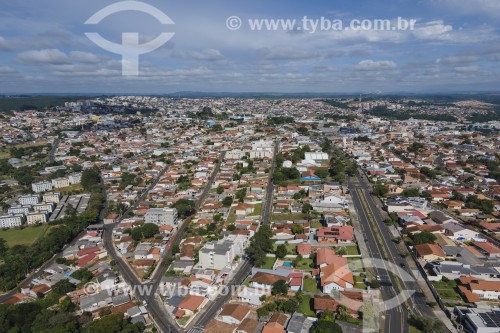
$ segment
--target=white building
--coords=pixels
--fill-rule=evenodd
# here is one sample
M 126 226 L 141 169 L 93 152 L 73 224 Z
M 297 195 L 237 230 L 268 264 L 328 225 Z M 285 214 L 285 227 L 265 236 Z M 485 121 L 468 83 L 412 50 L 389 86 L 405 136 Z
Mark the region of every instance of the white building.
M 47 181 L 43 181 L 43 182 L 32 183 L 32 190 L 37 193 L 48 191 L 51 191 L 53 188 L 52 183 L 51 183 Z
M 12 215 L 0 216 L 0 228 L 11 228 L 21 226 L 24 218 L 24 216 L 20 214 L 16 215 Z
M 69 183 L 72 184 L 77 184 L 81 183 L 81 181 L 82 173 L 73 173 L 68 176 Z
M 32 212 L 34 213 L 29 213 L 27 216 L 27 224 L 30 225 L 36 224 L 39 223 L 46 223 L 47 221 L 47 213 L 43 212 Z
M 55 178 L 57 179 L 52 179 L 52 184 L 54 188 L 62 188 L 70 186 L 70 182 L 68 178 Z
M 34 205 L 33 208 L 35 212 L 47 212 L 52 213 L 54 208 L 53 204 L 51 203 L 39 203 L 41 204 Z
M 209 242 L 205 244 L 203 248 L 199 252 L 199 265 L 204 269 L 210 269 L 221 270 L 231 264 L 235 258 L 234 243 L 230 241 L 226 240 L 222 240 L 217 242 Z
M 56 203 L 56 204 L 60 202 L 61 195 L 57 192 L 53 193 L 46 193 L 42 195 L 43 202 L 48 203 Z
M 29 212 L 29 207 L 25 206 L 14 206 L 8 209 L 8 214 L 13 215 L 20 215 L 18 214 L 27 215 Z
M 305 155 L 305 160 L 308 161 L 313 161 L 317 163 L 327 162 L 329 157 L 327 153 L 319 152 L 306 152 Z
M 177 210 L 174 208 L 150 208 L 145 215 L 145 223 L 153 223 L 160 226 L 163 225 L 167 225 L 174 226 L 178 224 L 178 219 Z
M 20 196 L 18 199 L 19 203 L 24 206 L 25 205 L 35 205 L 39 203 L 39 199 L 40 199 L 38 195 L 26 195 L 24 196 Z

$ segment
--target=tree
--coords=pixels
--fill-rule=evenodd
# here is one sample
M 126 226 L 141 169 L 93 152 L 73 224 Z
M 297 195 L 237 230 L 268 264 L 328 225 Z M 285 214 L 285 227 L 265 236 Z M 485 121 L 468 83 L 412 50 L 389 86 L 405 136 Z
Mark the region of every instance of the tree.
M 317 176 L 322 179 L 327 178 L 329 174 L 327 170 L 323 169 L 318 169 L 313 173 Z
M 159 228 L 156 224 L 152 223 L 145 223 L 140 228 L 145 239 L 146 238 L 151 238 L 155 236 L 155 235 L 159 233 Z
M 247 188 L 243 188 L 239 190 L 238 190 L 236 194 L 236 198 L 240 201 L 238 202 L 244 202 L 244 198 L 245 198 L 247 192 Z
M 172 246 L 172 254 L 174 255 L 180 252 L 180 249 L 179 244 L 175 244 L 173 245 Z
M 383 184 L 379 182 L 377 182 L 374 187 L 374 194 L 378 196 L 383 196 L 389 192 L 388 186 Z
M 335 315 L 333 311 L 329 310 L 324 310 L 326 311 L 321 312 L 319 319 L 321 320 L 333 322 L 335 319 Z
M 289 287 L 285 280 L 279 280 L 274 283 L 273 282 L 271 293 L 273 295 L 287 295 L 288 293 Z
M 347 254 L 347 250 L 346 247 L 343 246 L 335 249 L 335 254 L 339 256 L 342 256 Z
M 70 292 L 75 290 L 75 286 L 74 285 L 70 283 L 68 279 L 63 279 L 55 283 L 52 287 L 52 292 L 56 295 L 62 296 Z
M 415 245 L 424 244 L 434 244 L 437 238 L 434 234 L 427 231 L 426 231 L 421 232 L 416 234 L 412 234 L 411 237 Z
M 339 304 L 336 311 L 337 315 L 336 318 L 343 321 L 350 317 L 349 314 L 348 308 L 343 304 Z
M 193 200 L 185 199 L 180 199 L 171 206 L 176 209 L 180 218 L 185 218 L 195 212 L 195 203 Z
M 82 172 L 81 183 L 81 184 L 85 191 L 90 192 L 95 192 L 96 190 L 96 185 L 100 183 L 100 173 L 99 169 L 95 168 L 91 168 L 93 169 L 87 169 Z
M 6 240 L 2 238 L 0 238 L 0 258 L 6 253 L 8 248 Z
M 307 214 L 311 212 L 313 210 L 313 206 L 312 205 L 308 203 L 304 203 L 304 204 L 302 208 L 302 212 L 303 214 Z
M 286 245 L 282 244 L 278 245 L 276 250 L 275 253 L 277 257 L 281 259 L 285 257 L 288 253 Z
M 130 234 L 131 238 L 135 241 L 140 241 L 143 237 L 142 231 L 140 227 L 135 227 L 137 228 L 132 229 Z
M 294 224 L 292 227 L 292 232 L 295 234 L 303 234 L 304 232 L 304 227 L 302 225 L 298 224 Z
M 230 196 L 226 196 L 222 201 L 223 206 L 226 207 L 230 207 L 233 201 L 233 198 Z
M 224 187 L 223 187 L 220 185 L 219 185 L 216 190 L 216 193 L 220 195 L 221 194 L 224 192 Z
M 312 333 L 342 333 L 342 328 L 337 324 L 333 322 L 329 321 L 321 320 L 321 319 L 317 321 L 316 321 L 312 327 L 310 331 Z
M 74 206 L 68 203 L 65 210 L 65 214 L 69 216 L 73 217 L 77 214 L 77 210 L 73 207 Z

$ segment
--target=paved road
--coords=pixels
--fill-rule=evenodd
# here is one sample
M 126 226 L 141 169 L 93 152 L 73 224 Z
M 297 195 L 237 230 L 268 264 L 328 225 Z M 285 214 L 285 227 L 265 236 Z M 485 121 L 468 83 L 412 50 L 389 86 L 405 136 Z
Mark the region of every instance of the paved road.
M 371 199 L 365 186 L 357 178 L 353 181 L 348 179 L 348 187 L 351 193 L 353 203 L 358 215 L 367 247 L 371 257 L 389 261 L 399 265 L 400 257 L 399 253 L 394 246 L 390 248 L 389 244 L 395 245 L 391 241 L 387 239 L 388 229 L 385 233 L 380 231 L 380 224 L 381 219 L 375 205 Z M 403 333 L 408 332 L 409 328 L 407 323 L 408 317 L 406 306 L 402 305 L 385 311 L 385 319 L 383 325 L 383 331 L 389 333 Z M 381 285 L 380 291 L 384 301 L 391 299 L 401 292 L 400 281 L 390 273 L 383 267 L 375 268 L 376 274 L 380 277 Z
M 373 258 L 380 258 L 393 263 L 397 266 L 406 261 L 401 257 L 401 253 L 393 241 L 390 231 L 386 225 L 382 222 L 385 217 L 381 213 L 379 199 L 370 194 L 371 185 L 365 177 L 358 175 L 353 179 L 347 178 L 349 187 L 355 208 L 358 213 L 362 227 L 362 231 L 367 243 L 368 250 Z M 403 281 L 393 275 L 388 273 L 382 269 L 378 269 L 377 274 L 381 277 L 382 283 L 381 292 L 384 300 L 392 297 L 404 290 L 411 292 L 415 291 L 412 297 L 399 307 L 388 312 L 386 319 L 385 332 L 408 332 L 407 320 L 409 311 L 414 312 L 424 317 L 438 320 L 432 308 L 428 306 L 424 294 L 421 290 L 416 281 Z M 408 273 L 410 273 L 409 269 L 405 267 L 404 270 Z
M 168 249 L 153 276 L 146 283 L 142 283 L 129 265 L 122 258 L 117 252 L 112 241 L 112 232 L 114 228 L 124 217 L 121 217 L 117 223 L 106 225 L 104 230 L 104 244 L 109 254 L 115 261 L 118 268 L 125 280 L 133 289 L 138 300 L 148 305 L 148 312 L 159 328 L 161 332 L 180 332 L 179 328 L 172 318 L 167 312 L 164 306 L 155 297 L 155 292 L 162 277 L 168 267 L 162 263 L 165 259 L 171 256 L 171 248 Z M 195 208 L 198 209 L 208 194 L 218 172 L 221 164 L 217 163 L 207 184 L 197 202 Z M 168 167 L 165 167 L 153 183 L 147 189 L 127 212 L 123 216 L 126 216 L 128 212 L 136 208 L 146 197 L 150 190 L 156 186 L 166 171 Z M 182 224 L 174 236 L 170 244 L 178 244 L 182 237 L 191 219 L 187 218 Z M 138 285 L 152 287 L 151 291 L 143 295 L 139 291 Z M 220 162 L 223 158 L 225 153 L 222 152 L 219 158 Z
M 54 162 L 55 160 L 55 153 L 60 143 L 60 139 L 58 138 L 53 142 L 51 150 L 48 155 L 48 158 L 49 162 Z
M 269 174 L 268 181 L 268 185 L 266 189 L 265 199 L 263 203 L 261 219 L 261 224 L 268 224 L 272 210 L 273 197 L 274 187 L 272 179 L 276 165 L 275 158 L 279 150 L 279 141 L 275 141 L 275 146 L 272 163 Z M 204 327 L 210 320 L 214 318 L 217 313 L 230 297 L 230 294 L 226 295 L 220 295 L 209 305 L 205 309 L 197 318 L 190 323 L 189 327 Z M 250 262 L 245 259 L 242 265 L 236 273 L 232 280 L 228 283 L 228 287 L 240 285 L 251 272 L 252 266 Z

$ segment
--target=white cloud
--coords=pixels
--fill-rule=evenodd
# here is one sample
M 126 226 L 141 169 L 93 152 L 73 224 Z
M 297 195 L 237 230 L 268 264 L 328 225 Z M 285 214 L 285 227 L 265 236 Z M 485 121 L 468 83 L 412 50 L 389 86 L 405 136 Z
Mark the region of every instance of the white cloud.
M 428 40 L 448 40 L 452 38 L 450 34 L 453 30 L 453 26 L 444 24 L 442 20 L 433 21 L 420 24 L 416 25 L 415 29 L 412 33 L 417 39 Z
M 39 50 L 28 51 L 21 53 L 17 56 L 17 60 L 25 64 L 41 64 L 58 65 L 67 64 L 70 62 L 68 56 L 64 53 L 57 49 L 45 49 Z
M 69 53 L 69 57 L 73 60 L 78 62 L 92 64 L 98 63 L 102 60 L 99 57 L 91 53 L 79 51 L 74 51 Z
M 5 66 L 0 66 L 0 74 L 10 74 L 17 73 L 17 70 L 13 68 Z
M 500 17 L 500 1 L 496 0 L 431 0 L 431 2 L 438 5 L 443 6 L 449 10 L 454 12 L 458 12 L 462 14 L 468 15 L 475 14 L 485 14 L 489 16 L 496 17 Z
M 395 69 L 397 66 L 395 62 L 386 60 L 376 61 L 369 59 L 368 60 L 364 60 L 359 62 L 355 67 L 357 70 L 370 71 L 376 70 L 391 69 Z
M 291 48 L 271 48 L 273 49 L 266 48 L 262 48 L 257 51 L 258 54 L 268 60 L 297 60 L 315 58 L 320 55 L 316 52 L 304 50 L 299 50 Z
M 225 58 L 224 56 L 219 50 L 215 49 L 205 49 L 201 51 L 174 51 L 170 54 L 174 57 L 184 59 L 188 59 L 208 61 L 213 61 L 224 60 Z

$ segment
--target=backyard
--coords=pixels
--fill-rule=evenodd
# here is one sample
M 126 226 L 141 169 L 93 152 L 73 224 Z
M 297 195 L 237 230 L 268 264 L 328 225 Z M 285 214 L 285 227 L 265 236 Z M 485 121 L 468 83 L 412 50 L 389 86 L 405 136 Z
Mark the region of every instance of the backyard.
M 446 300 L 448 300 L 461 301 L 462 299 L 458 293 L 454 288 L 458 285 L 457 284 L 454 280 L 450 280 L 448 281 L 436 281 L 432 282 L 441 299 Z
M 274 257 L 266 257 L 264 264 L 263 264 L 262 268 L 267 269 L 272 269 L 275 261 L 276 261 L 276 258 Z
M 305 278 L 304 281 L 304 292 L 317 293 L 321 293 L 320 289 L 318 288 L 316 279 L 314 278 Z
M 312 297 L 308 295 L 303 295 L 302 298 L 301 302 L 297 311 L 307 316 L 311 317 L 315 317 L 315 313 L 312 308 L 311 305 L 311 301 Z

